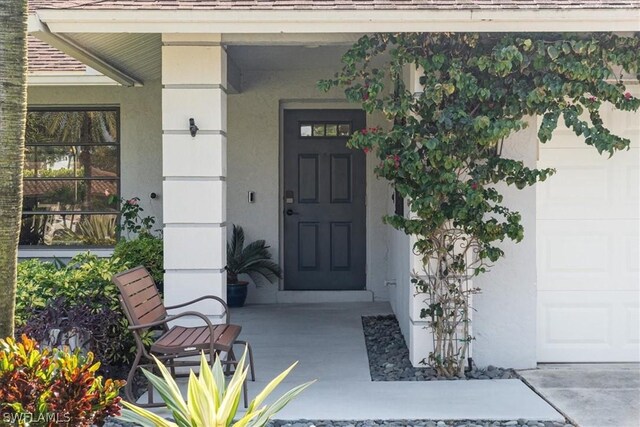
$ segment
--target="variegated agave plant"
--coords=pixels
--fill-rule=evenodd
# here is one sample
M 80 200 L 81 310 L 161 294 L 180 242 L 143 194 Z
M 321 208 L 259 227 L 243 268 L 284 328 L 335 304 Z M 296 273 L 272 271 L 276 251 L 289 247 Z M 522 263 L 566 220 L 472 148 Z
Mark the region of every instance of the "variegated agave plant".
M 122 411 L 122 420 L 136 423 L 144 427 L 264 427 L 271 418 L 294 398 L 315 381 L 308 382 L 291 389 L 270 405 L 263 405 L 264 401 L 292 370 L 296 366 L 297 362 L 275 378 L 252 400 L 244 414 L 235 421 L 242 395 L 243 384 L 247 376 L 248 367 L 245 365 L 246 349 L 237 369 L 228 384 L 219 360 L 215 360 L 213 370 L 209 367 L 205 355 L 201 355 L 200 372 L 198 376 L 191 372 L 188 383 L 188 399 L 186 403 L 175 381 L 161 361 L 155 360 L 162 375 L 161 378 L 144 369 L 144 374 L 159 393 L 171 412 L 175 422 L 169 421 L 147 410 L 136 406 L 128 402 L 122 401 L 127 409 Z

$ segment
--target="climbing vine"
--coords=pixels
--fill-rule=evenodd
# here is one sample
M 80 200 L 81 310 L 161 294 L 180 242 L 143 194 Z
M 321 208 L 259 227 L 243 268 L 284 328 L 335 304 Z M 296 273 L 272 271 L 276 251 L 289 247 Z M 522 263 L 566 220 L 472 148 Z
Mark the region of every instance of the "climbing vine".
M 342 58 L 343 68 L 332 78 L 318 82 L 321 90 L 342 87 L 348 100 L 359 103 L 369 113 L 382 112 L 390 124 L 384 128 L 364 129 L 351 137 L 348 146 L 374 153 L 380 161 L 374 172 L 389 181 L 410 206 L 410 214 L 385 216 L 386 223 L 415 237 L 414 252 L 421 257 L 425 271 L 415 273 L 413 281 L 417 290 L 428 295 L 428 303 L 421 314 L 428 319 L 434 336 L 434 350 L 426 361 L 444 376 L 462 375 L 469 342 L 469 297 L 479 289 L 469 287 L 469 279 L 484 272 L 504 255 L 499 243 L 507 239 L 519 242 L 525 237 L 520 213 L 504 205 L 498 182 L 521 189 L 547 179 L 555 170 L 529 168 L 523 162 L 502 156 L 502 144 L 506 138 L 527 127 L 529 116 L 540 116 L 538 138 L 543 143 L 549 141 L 560 120 L 601 154 L 613 155 L 616 151 L 628 149 L 630 141 L 611 132 L 601 118 L 599 109 L 605 103 L 625 111 L 637 111 L 640 101 L 629 93 L 624 85 L 640 80 L 640 39 L 637 34 L 625 36 L 604 33 L 560 34 L 385 33 L 362 36 Z M 407 69 L 418 70 L 420 93 L 412 93 L 406 84 Z

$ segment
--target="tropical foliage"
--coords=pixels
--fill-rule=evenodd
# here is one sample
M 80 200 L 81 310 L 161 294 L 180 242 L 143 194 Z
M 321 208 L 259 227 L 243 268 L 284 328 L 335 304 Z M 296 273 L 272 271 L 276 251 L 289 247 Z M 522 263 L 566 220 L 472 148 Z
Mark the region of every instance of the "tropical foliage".
M 113 256 L 126 261 L 132 267 L 141 265 L 147 268 L 159 289 L 163 291 L 164 272 L 163 249 L 163 241 L 160 233 L 153 229 L 157 219 L 153 216 L 143 216 L 144 209 L 140 206 L 138 196 L 130 199 L 120 199 L 121 211 L 121 225 L 117 227 L 122 237 L 115 246 Z
M 124 238 L 125 237 L 130 238 L 135 235 L 153 235 L 154 233 L 153 227 L 154 227 L 156 220 L 154 216 L 142 216 L 143 209 L 139 203 L 140 200 L 137 196 L 130 199 L 120 199 L 122 221 L 122 225 L 118 227 Z
M 103 382 L 102 376 L 95 376 L 100 364 L 94 361 L 92 354 L 82 355 L 78 350 L 71 353 L 65 350 L 55 349 L 39 349 L 37 343 L 23 335 L 19 341 L 9 338 L 0 341 L 0 421 L 14 426 L 51 427 L 56 425 L 83 426 L 102 425 L 106 417 L 118 415 L 120 410 L 118 393 L 124 382 L 107 379 Z
M 91 351 L 108 367 L 128 363 L 135 353 L 135 342 L 128 328 L 127 320 L 120 306 L 117 287 L 111 282 L 112 275 L 125 270 L 129 265 L 116 258 L 101 258 L 88 253 L 75 256 L 68 264 L 47 262 L 33 259 L 22 262 L 18 265 L 18 280 L 16 304 L 16 326 L 19 332 L 27 334 L 41 341 L 48 341 L 52 330 L 57 330 L 60 338 L 71 335 L 78 335 Z M 65 344 L 54 340 L 53 344 Z
M 122 260 L 126 260 L 127 264 L 132 267 L 141 265 L 145 266 L 161 290 L 164 278 L 163 255 L 163 240 L 159 237 L 148 234 L 141 234 L 136 238 L 129 240 L 123 238 L 115 245 L 113 256 Z
M 249 244 L 245 248 L 245 236 L 242 227 L 233 225 L 232 235 L 230 240 L 227 245 L 227 279 L 228 283 L 236 283 L 240 274 L 247 274 L 258 286 L 261 282 L 261 278 L 270 282 L 274 282 L 281 277 L 282 272 L 280 266 L 276 263 L 272 261 L 272 256 L 266 243 L 265 240 L 257 240 Z
M 135 406 L 127 402 L 122 402 L 128 409 L 123 410 L 122 419 L 147 427 L 256 427 L 265 426 L 272 417 L 298 395 L 314 382 L 308 382 L 293 388 L 269 405 L 264 404 L 265 400 L 286 377 L 297 364 L 294 364 L 270 382 L 250 403 L 245 413 L 235 421 L 242 396 L 243 386 L 247 377 L 248 368 L 245 364 L 246 349 L 231 379 L 227 382 L 219 358 L 215 359 L 213 367 L 209 366 L 205 355 L 201 355 L 200 371 L 198 377 L 191 371 L 188 384 L 186 403 L 175 381 L 168 370 L 156 358 L 156 363 L 162 376 L 161 378 L 144 369 L 144 374 L 159 393 L 170 411 L 175 422 L 169 421 L 147 410 Z
M 500 244 L 506 239 L 520 242 L 524 236 L 521 214 L 504 203 L 503 184 L 521 189 L 547 178 L 555 172 L 551 169 L 534 169 L 522 162 L 501 155 L 503 141 L 528 126 L 532 115 L 541 117 L 537 138 L 543 143 L 549 141 L 560 120 L 587 144 L 610 156 L 629 147 L 630 140 L 610 132 L 600 115 L 600 107 L 607 104 L 624 111 L 636 111 L 640 104 L 626 89 L 627 81 L 638 81 L 640 39 L 637 34 L 625 36 L 604 33 L 559 34 L 396 33 L 367 35 L 358 40 L 342 59 L 343 67 L 334 77 L 318 84 L 322 90 L 343 86 L 347 98 L 362 105 L 368 113 L 380 112 L 390 121 L 386 128 L 365 129 L 353 135 L 348 144 L 351 148 L 374 152 L 379 162 L 375 170 L 378 176 L 391 182 L 410 207 L 410 216 L 391 215 L 384 218 L 388 224 L 415 237 L 414 251 L 422 258 L 424 269 L 414 280 L 419 290 L 431 296 L 422 314 L 429 319 L 435 338 L 435 350 L 426 362 L 434 365 L 443 376 L 462 375 L 467 347 L 472 337 L 468 333 L 469 295 L 477 291 L 469 287 L 469 278 L 487 271 L 488 265 L 505 256 Z M 414 70 L 419 77 L 418 94 L 410 90 L 403 76 L 407 70 Z

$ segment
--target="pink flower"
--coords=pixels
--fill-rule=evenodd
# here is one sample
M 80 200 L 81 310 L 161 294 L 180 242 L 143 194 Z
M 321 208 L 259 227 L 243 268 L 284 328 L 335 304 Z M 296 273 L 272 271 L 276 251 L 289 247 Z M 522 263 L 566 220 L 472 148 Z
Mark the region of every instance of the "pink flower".
M 400 164 L 400 158 L 397 154 L 393 156 L 395 167 L 397 169 L 399 168 Z
M 362 135 L 367 135 L 368 131 L 366 128 L 361 130 Z
M 138 203 L 138 201 L 134 198 L 127 200 L 127 204 L 133 205 L 137 205 Z
M 626 100 L 629 100 L 633 98 L 633 97 L 630 92 L 625 92 L 624 96 Z
M 591 102 L 593 102 L 597 101 L 597 98 L 595 96 L 591 96 L 587 99 Z
M 477 190 L 478 188 L 478 184 L 477 182 L 473 182 L 471 183 L 471 187 L 473 190 Z
M 370 148 L 369 147 L 365 147 L 363 150 L 365 154 L 369 153 L 370 152 Z

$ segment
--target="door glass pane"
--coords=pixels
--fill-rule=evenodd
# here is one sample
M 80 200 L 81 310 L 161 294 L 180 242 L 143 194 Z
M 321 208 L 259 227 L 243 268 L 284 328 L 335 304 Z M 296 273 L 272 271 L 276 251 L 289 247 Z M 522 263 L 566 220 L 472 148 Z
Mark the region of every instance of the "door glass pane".
M 350 124 L 342 124 L 338 125 L 338 135 L 341 136 L 350 136 L 351 134 L 351 128 Z
M 300 136 L 303 137 L 311 137 L 312 135 L 312 126 L 309 124 L 304 124 L 300 126 Z
M 326 127 L 326 136 L 333 137 L 337 136 L 338 134 L 338 125 L 336 124 L 327 124 Z
M 325 136 L 325 125 L 323 124 L 314 124 L 313 127 L 313 136 L 316 137 L 321 136 Z

